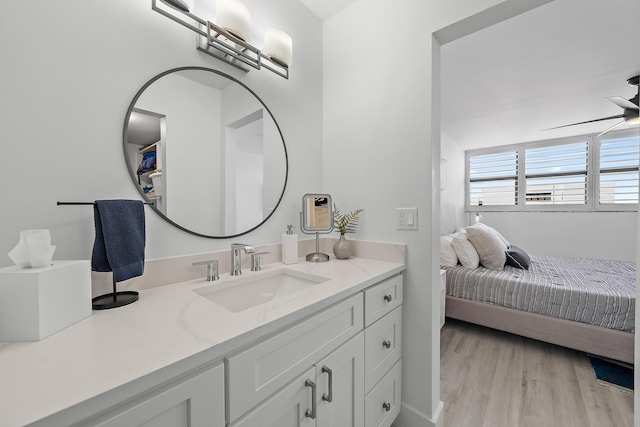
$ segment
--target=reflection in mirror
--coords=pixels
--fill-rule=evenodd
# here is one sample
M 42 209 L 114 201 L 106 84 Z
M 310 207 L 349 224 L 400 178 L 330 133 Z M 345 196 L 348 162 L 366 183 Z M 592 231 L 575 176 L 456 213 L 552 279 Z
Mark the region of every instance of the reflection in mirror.
M 138 188 L 145 198 L 154 202 L 154 209 L 172 224 L 188 232 L 207 237 L 231 237 L 247 233 L 262 224 L 277 208 L 285 189 L 288 169 L 286 148 L 279 127 L 265 104 L 247 87 L 232 77 L 214 70 L 198 67 L 185 67 L 168 71 L 153 78 L 138 93 L 132 102 L 126 118 L 123 139 L 128 168 Z
M 333 217 L 332 200 L 330 194 L 305 194 L 302 201 L 301 224 L 301 230 L 307 234 L 316 233 L 316 248 L 315 253 L 307 254 L 306 260 L 312 262 L 325 262 L 329 260 L 329 255 L 319 252 L 319 233 L 330 233 L 333 229 Z

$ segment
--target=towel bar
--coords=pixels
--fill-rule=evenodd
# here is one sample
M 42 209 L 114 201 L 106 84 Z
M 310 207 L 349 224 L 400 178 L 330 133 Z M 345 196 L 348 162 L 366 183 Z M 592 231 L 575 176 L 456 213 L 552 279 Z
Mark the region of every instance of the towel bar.
M 116 286 L 115 275 L 113 278 L 113 292 L 92 298 L 92 309 L 97 310 L 109 309 L 119 307 L 133 303 L 139 299 L 139 293 L 136 291 L 117 291 Z M 80 205 L 91 205 L 95 206 L 96 202 L 63 202 L 57 201 L 57 206 Z M 143 204 L 148 205 L 154 204 L 147 202 L 143 202 Z

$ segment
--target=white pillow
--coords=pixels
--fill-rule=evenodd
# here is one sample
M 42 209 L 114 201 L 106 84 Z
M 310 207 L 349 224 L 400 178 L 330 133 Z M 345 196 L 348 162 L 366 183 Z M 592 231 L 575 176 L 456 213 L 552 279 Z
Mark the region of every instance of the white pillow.
M 472 243 L 478 253 L 482 265 L 487 268 L 497 270 L 503 270 L 506 262 L 506 254 L 507 246 L 490 227 L 477 225 L 466 227 L 467 235 L 468 240 Z
M 458 258 L 454 249 L 451 243 L 453 239 L 453 235 L 448 235 L 440 237 L 440 266 L 445 267 L 452 267 L 458 265 Z
M 510 244 L 504 236 L 495 229 L 483 223 L 478 223 L 474 225 L 490 230 L 497 235 L 500 240 L 504 243 L 507 249 L 511 246 Z
M 464 267 L 471 268 L 478 268 L 480 259 L 476 250 L 472 244 L 467 238 L 465 234 L 460 234 L 454 237 L 451 244 L 460 262 Z

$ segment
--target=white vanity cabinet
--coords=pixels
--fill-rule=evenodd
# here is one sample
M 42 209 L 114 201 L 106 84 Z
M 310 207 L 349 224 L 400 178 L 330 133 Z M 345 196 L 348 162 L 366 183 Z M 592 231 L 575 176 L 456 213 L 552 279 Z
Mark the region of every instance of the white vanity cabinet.
M 285 427 L 304 426 L 327 427 L 389 427 L 400 411 L 402 275 L 396 275 L 341 302 L 270 338 L 227 358 L 227 422 L 230 427 Z
M 224 364 L 219 365 L 186 379 L 180 380 L 163 387 L 158 391 L 143 395 L 100 417 L 80 425 L 86 426 L 109 427 L 139 426 L 152 427 L 224 427 Z

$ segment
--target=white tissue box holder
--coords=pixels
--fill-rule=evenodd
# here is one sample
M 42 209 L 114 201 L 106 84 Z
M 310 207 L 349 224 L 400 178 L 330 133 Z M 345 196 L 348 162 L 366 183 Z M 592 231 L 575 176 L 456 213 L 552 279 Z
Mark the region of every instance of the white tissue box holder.
M 21 268 L 17 266 L 0 268 L 0 341 L 36 341 L 47 337 L 91 315 L 91 276 L 90 261 L 54 261 L 51 266 L 40 268 Z

